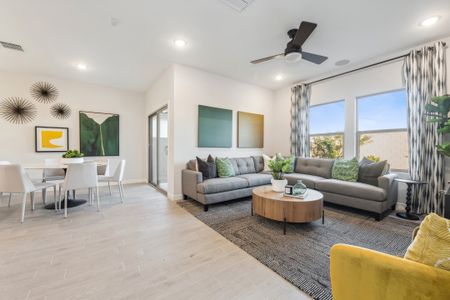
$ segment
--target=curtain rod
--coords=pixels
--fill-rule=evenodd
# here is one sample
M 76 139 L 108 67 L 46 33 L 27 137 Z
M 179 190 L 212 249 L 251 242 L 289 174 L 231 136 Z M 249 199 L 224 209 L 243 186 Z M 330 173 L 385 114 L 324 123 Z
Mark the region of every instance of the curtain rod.
M 320 82 L 338 77 L 369 68 L 379 65 L 398 60 L 405 57 L 409 55 L 409 52 L 402 55 L 374 63 L 361 67 L 351 70 L 341 73 L 333 75 L 320 79 L 310 82 L 305 83 L 308 84 L 312 85 Z M 446 47 L 446 43 L 444 41 L 443 43 L 444 47 Z

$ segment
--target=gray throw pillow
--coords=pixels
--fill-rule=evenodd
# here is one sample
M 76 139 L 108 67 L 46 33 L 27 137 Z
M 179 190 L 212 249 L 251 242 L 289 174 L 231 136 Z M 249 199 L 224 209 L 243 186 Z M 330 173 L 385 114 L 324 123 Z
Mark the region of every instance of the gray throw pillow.
M 218 177 L 217 176 L 215 159 L 210 155 L 209 155 L 206 161 L 196 156 L 198 168 L 198 171 L 202 173 L 203 177 L 204 180 Z
M 374 162 L 364 157 L 359 164 L 358 181 L 364 183 L 369 184 L 374 186 L 378 186 L 378 177 L 382 176 L 388 173 L 388 165 L 387 161 Z

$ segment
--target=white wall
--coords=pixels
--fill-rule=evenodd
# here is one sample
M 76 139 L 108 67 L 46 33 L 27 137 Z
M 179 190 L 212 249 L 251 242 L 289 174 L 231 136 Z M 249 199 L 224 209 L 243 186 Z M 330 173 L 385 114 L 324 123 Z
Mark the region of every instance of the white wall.
M 168 193 L 169 198 L 173 198 L 174 174 L 173 176 L 174 169 L 173 156 L 174 158 L 173 138 L 174 134 L 173 119 L 174 84 L 174 65 L 169 68 L 160 75 L 160 76 L 148 89 L 145 96 L 145 120 L 146 120 L 144 141 L 145 147 L 145 165 L 147 182 L 149 178 L 149 158 L 148 154 L 149 148 L 149 134 L 148 117 L 163 107 L 167 105 L 169 113 L 168 118 L 168 154 L 167 161 Z
M 142 162 L 144 155 L 142 143 L 142 137 L 144 133 L 144 123 L 142 119 L 135 116 L 141 116 L 144 109 L 144 94 L 96 85 L 36 75 L 4 72 L 0 72 L 0 99 L 14 96 L 27 98 L 38 107 L 38 114 L 35 120 L 30 123 L 19 125 L 11 124 L 0 117 L 0 160 L 7 160 L 17 163 L 27 163 L 42 162 L 43 158 L 60 157 L 62 153 L 35 153 L 35 126 L 53 126 L 69 128 L 69 145 L 71 149 L 79 149 L 79 119 L 78 112 L 82 110 L 115 113 L 120 114 L 120 158 L 127 159 L 127 166 L 125 174 L 125 180 L 135 182 L 145 180 L 145 171 Z M 49 111 L 50 105 L 36 102 L 30 95 L 30 86 L 37 81 L 44 81 L 52 83 L 59 91 L 59 97 L 55 103 L 60 102 L 68 104 L 73 112 L 70 118 L 65 120 L 59 120 L 52 117 Z M 119 157 L 111 157 L 113 168 L 117 163 Z
M 272 142 L 269 128 L 271 124 L 274 95 L 273 91 L 195 69 L 177 65 L 175 69 L 175 86 L 173 118 L 173 125 L 175 129 L 173 137 L 174 161 L 174 183 L 173 188 L 170 192 L 177 198 L 181 197 L 181 171 L 185 166 L 187 161 L 196 157 L 205 157 L 209 155 L 225 157 L 236 157 L 254 155 L 259 155 L 265 151 Z M 198 105 L 206 105 L 233 110 L 233 129 L 232 148 L 197 148 Z M 257 113 L 265 115 L 265 130 L 264 141 L 265 149 L 243 149 L 237 148 L 237 111 Z

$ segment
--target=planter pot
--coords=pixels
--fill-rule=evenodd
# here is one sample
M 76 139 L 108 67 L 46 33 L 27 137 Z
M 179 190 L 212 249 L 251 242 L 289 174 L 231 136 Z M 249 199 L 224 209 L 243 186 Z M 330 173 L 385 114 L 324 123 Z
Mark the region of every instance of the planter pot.
M 61 163 L 64 164 L 69 164 L 82 163 L 84 162 L 84 158 L 82 157 L 78 158 L 61 158 Z
M 280 192 L 280 193 L 285 191 L 285 187 L 288 183 L 289 182 L 285 179 L 281 180 L 276 180 L 272 178 L 271 180 L 272 186 L 272 190 L 276 192 Z

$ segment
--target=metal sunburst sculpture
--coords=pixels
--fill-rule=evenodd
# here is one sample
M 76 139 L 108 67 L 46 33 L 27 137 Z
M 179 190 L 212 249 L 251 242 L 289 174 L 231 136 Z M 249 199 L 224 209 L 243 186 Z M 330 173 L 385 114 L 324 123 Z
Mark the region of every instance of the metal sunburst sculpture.
M 37 82 L 32 85 L 32 86 L 30 90 L 31 94 L 36 101 L 47 104 L 48 103 L 54 102 L 57 98 L 59 94 L 59 92 L 56 88 L 55 86 L 50 83 L 46 82 Z
M 62 103 L 58 103 L 51 106 L 50 111 L 51 115 L 55 118 L 60 119 L 65 119 L 69 118 L 71 114 L 71 110 L 69 106 L 66 104 Z
M 0 103 L 0 115 L 7 121 L 14 124 L 22 124 L 27 123 L 33 120 L 37 114 L 37 110 L 34 104 L 27 100 L 23 98 L 19 97 L 11 97 L 7 98 Z

